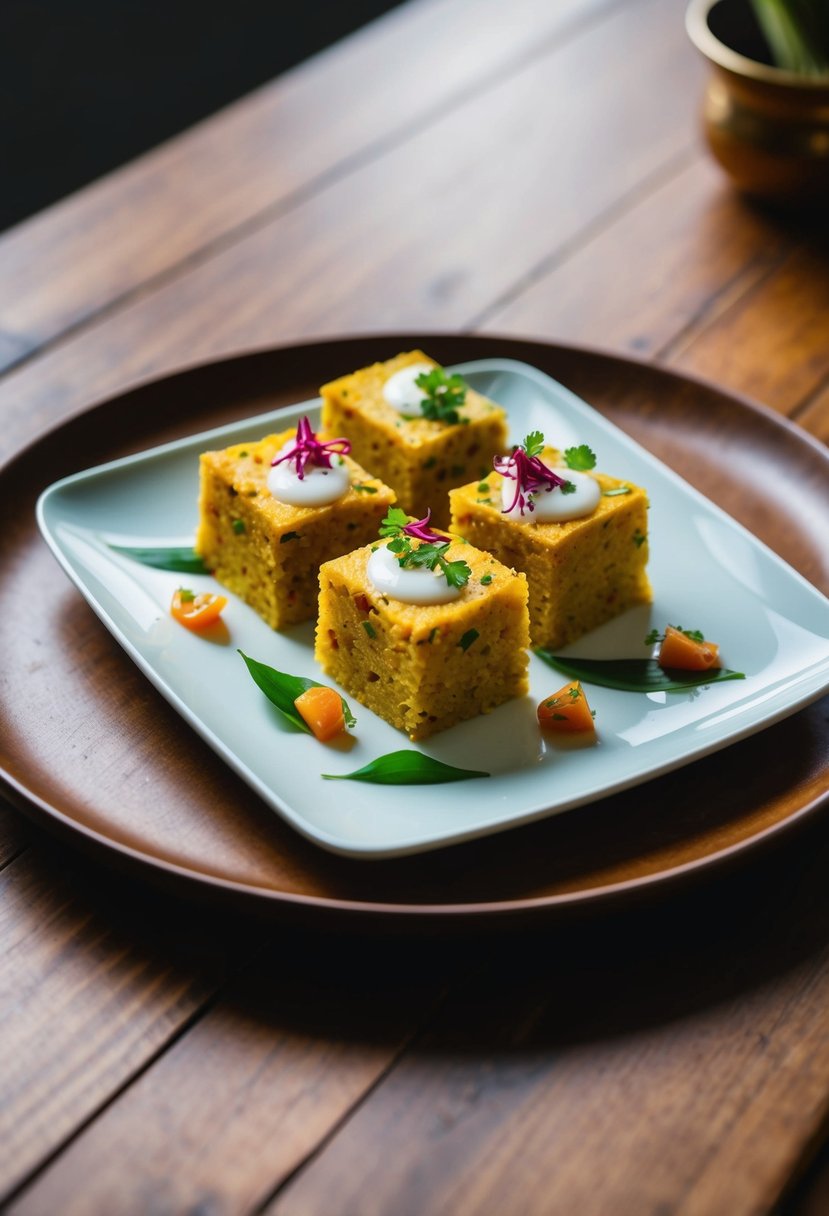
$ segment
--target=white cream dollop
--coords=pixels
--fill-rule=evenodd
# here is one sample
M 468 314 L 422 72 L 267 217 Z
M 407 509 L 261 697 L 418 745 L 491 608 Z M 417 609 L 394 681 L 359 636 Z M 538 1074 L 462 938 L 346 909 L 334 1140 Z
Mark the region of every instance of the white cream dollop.
M 423 362 L 417 362 L 401 369 L 393 374 L 385 383 L 382 390 L 385 401 L 396 410 L 403 414 L 420 416 L 420 406 L 426 395 L 415 383 L 417 377 L 433 370 L 433 365 Z
M 526 507 L 522 515 L 517 501 L 512 510 L 507 510 L 515 495 L 515 480 L 504 478 L 501 490 L 502 508 L 507 517 L 525 522 L 562 522 L 590 515 L 598 506 L 601 496 L 601 491 L 598 482 L 588 474 L 576 472 L 566 468 L 557 468 L 553 471 L 574 485 L 576 490 L 565 495 L 559 487 L 549 490 L 544 489 L 531 495 L 535 510 L 529 511 Z
M 435 605 L 453 601 L 461 595 L 461 588 L 450 586 L 440 570 L 432 571 L 421 568 L 401 568 L 395 555 L 385 546 L 380 546 L 372 553 L 367 564 L 367 576 L 377 591 L 401 602 L 416 605 Z
M 270 468 L 267 480 L 267 487 L 272 496 L 279 501 L 292 506 L 315 507 L 329 505 L 343 497 L 349 489 L 350 479 L 346 465 L 337 463 L 338 458 L 334 455 L 332 466 L 328 468 L 318 466 L 306 465 L 303 478 L 299 478 L 293 462 L 287 460 Z M 292 441 L 282 447 L 277 456 L 284 455 L 296 446 Z

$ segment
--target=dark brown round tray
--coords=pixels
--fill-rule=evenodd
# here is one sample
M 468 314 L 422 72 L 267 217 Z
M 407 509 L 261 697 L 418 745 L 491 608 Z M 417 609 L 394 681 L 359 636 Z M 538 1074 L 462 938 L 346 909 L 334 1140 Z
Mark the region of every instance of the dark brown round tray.
M 444 364 L 493 356 L 521 359 L 560 380 L 717 502 L 824 592 L 829 586 L 825 524 L 829 514 L 829 456 L 819 444 L 770 412 L 705 384 L 631 360 L 567 347 L 491 337 L 399 334 L 330 341 L 250 354 L 181 372 L 98 405 L 37 441 L 0 472 L 0 619 L 3 639 L 0 687 L 0 772 L 6 794 L 36 819 L 97 851 L 101 860 L 126 865 L 194 894 L 235 900 L 257 911 L 432 921 L 544 916 L 673 884 L 772 840 L 827 799 L 829 756 L 825 700 L 734 746 L 640 787 L 525 828 L 416 857 L 381 861 L 351 861 L 322 851 L 293 832 L 225 766 L 142 676 L 66 578 L 36 530 L 34 504 L 41 489 L 68 473 L 267 409 L 313 397 L 322 382 L 367 363 L 419 345 Z

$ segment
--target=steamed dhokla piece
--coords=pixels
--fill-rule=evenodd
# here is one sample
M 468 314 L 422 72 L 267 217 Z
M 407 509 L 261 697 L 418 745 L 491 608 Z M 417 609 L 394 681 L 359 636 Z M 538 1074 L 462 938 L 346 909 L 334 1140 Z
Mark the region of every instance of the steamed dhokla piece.
M 530 632 L 533 646 L 560 648 L 633 606 L 651 601 L 652 593 L 646 570 L 648 547 L 647 495 L 643 489 L 599 472 L 580 475 L 595 479 L 599 492 L 595 507 L 583 517 L 552 522 L 536 521 L 533 511 L 518 517 L 504 515 L 502 493 L 504 477 L 493 470 L 480 482 L 471 483 L 450 492 L 452 531 L 526 574 L 529 587 Z M 553 464 L 557 454 L 548 449 L 544 452 Z
M 529 641 L 526 578 L 475 547 L 454 541 L 446 552 L 449 560 L 464 560 L 470 568 L 470 578 L 454 602 L 428 605 L 405 603 L 377 590 L 366 571 L 375 546 L 367 546 L 322 565 L 320 572 L 320 594 L 315 656 L 325 672 L 355 698 L 415 741 L 490 710 L 527 691 L 527 646 Z
M 506 415 L 501 408 L 462 383 L 459 377 L 448 377 L 434 360 L 417 349 L 374 364 L 322 386 L 322 423 L 327 432 L 346 435 L 352 443 L 352 454 L 393 488 L 403 509 L 420 518 L 431 505 L 433 525 L 444 528 L 449 522 L 448 490 L 488 471 L 493 457 L 507 449 Z M 433 373 L 431 392 L 414 384 L 416 377 Z M 458 419 L 450 421 L 427 417 L 422 411 L 421 401 L 427 400 L 427 411 Z
M 386 485 L 344 454 L 335 459 L 348 474 L 349 486 L 342 497 L 325 506 L 296 506 L 276 499 L 267 487 L 272 461 L 294 438 L 293 430 L 267 436 L 258 442 L 238 444 L 224 450 L 203 453 L 200 462 L 199 526 L 194 547 L 218 581 L 253 607 L 273 629 L 279 629 L 314 617 L 317 609 L 319 564 L 377 536 L 378 525 L 396 496 Z

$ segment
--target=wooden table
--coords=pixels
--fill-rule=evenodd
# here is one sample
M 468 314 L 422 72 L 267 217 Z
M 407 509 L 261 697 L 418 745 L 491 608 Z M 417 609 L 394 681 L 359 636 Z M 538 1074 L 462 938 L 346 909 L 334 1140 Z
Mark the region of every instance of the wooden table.
M 0 1187 L 14 1213 L 655 1213 L 810 1213 L 829 1211 L 829 945 L 829 837 L 825 815 L 815 814 L 771 850 L 658 899 L 508 931 L 381 934 L 323 919 L 309 925 L 236 917 L 110 873 L 4 804 L 0 809 L 3 983 Z M 754 398 L 824 441 L 829 435 L 829 258 L 825 222 L 775 216 L 736 197 L 701 146 L 695 121 L 704 71 L 685 39 L 680 0 L 413 0 L 238 104 L 0 238 L 0 455 L 9 458 L 44 431 L 133 384 L 212 357 L 315 337 L 402 329 L 526 336 L 634 355 Z M 808 719 L 825 732 L 826 704 Z

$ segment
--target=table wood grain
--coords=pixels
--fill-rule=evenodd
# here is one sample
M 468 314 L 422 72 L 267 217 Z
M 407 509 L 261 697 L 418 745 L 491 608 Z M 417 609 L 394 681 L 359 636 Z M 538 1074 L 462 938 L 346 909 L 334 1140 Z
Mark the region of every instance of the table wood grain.
M 817 814 L 771 852 L 662 900 L 509 935 L 373 935 L 334 923 L 310 928 L 232 917 L 112 873 L 0 805 L 0 1036 L 0 1195 L 13 1213 L 553 1213 L 812 1214 L 825 1211 L 829 1182 L 829 900 L 827 816 Z M 702 148 L 696 122 L 704 71 L 685 38 L 680 0 L 413 0 L 159 149 L 0 237 L 0 459 L 8 459 L 50 428 L 142 380 L 225 354 L 333 335 L 415 329 L 524 336 L 635 355 L 756 399 L 824 443 L 829 436 L 829 246 L 824 222 L 773 213 L 735 195 Z M 80 670 L 99 644 L 91 635 L 75 656 Z M 809 720 L 827 728 L 826 702 Z M 0 621 L 3 649 L 15 643 Z

